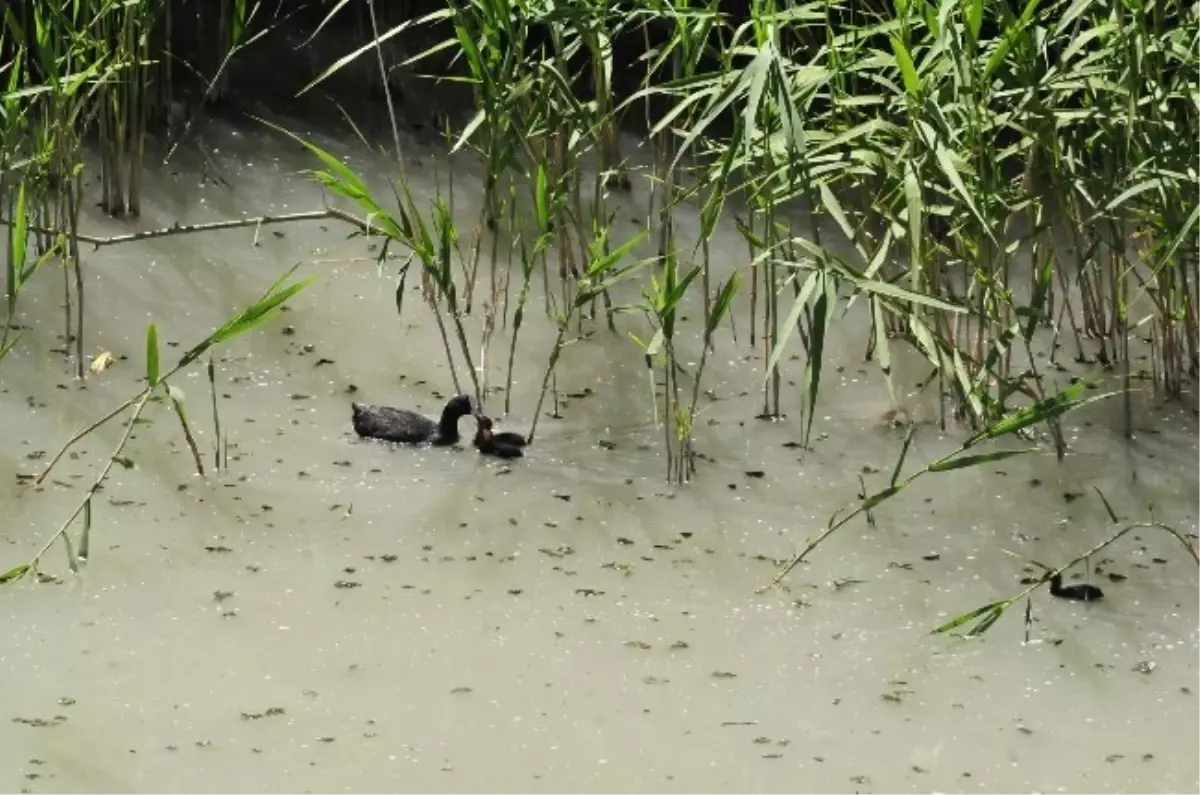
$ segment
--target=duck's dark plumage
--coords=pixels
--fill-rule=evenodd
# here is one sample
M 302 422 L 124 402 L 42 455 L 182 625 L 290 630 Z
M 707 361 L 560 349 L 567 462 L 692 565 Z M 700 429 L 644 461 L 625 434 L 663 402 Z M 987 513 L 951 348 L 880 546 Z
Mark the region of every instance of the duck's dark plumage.
M 356 403 L 352 403 L 352 420 L 354 429 L 359 436 L 404 444 L 418 444 L 451 445 L 459 441 L 458 421 L 461 417 L 475 413 L 475 402 L 469 395 L 461 394 L 452 398 L 445 406 L 439 421 L 435 421 L 421 414 L 405 409 Z
M 493 432 L 493 423 L 491 419 L 483 416 L 477 416 L 477 430 L 474 442 L 475 447 L 483 454 L 503 458 L 512 458 L 523 457 L 523 449 L 527 444 L 527 440 L 519 434 L 511 432 Z
M 1099 587 L 1088 584 L 1075 584 L 1063 587 L 1061 574 L 1051 578 L 1050 589 L 1051 595 L 1059 598 L 1082 601 L 1097 601 L 1103 598 L 1103 592 Z

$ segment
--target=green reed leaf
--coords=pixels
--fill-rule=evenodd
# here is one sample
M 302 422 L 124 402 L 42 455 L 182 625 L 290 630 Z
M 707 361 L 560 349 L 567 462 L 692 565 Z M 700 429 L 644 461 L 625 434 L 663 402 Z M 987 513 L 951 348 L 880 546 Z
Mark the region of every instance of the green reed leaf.
M 178 366 L 186 366 L 212 347 L 232 339 L 256 328 L 276 316 L 281 306 L 316 280 L 315 276 L 284 286 L 285 282 L 299 266 L 298 264 L 291 268 L 266 290 L 262 297 L 253 305 L 239 313 L 213 332 L 204 340 L 186 353 L 182 358 Z
M 889 41 L 907 93 L 912 100 L 920 96 L 922 85 L 909 50 L 901 39 L 895 36 L 890 36 Z
M 1120 393 L 1115 391 L 1084 398 L 1080 397 L 1086 389 L 1090 388 L 1092 382 L 1080 381 L 1034 405 L 1019 409 L 1006 415 L 970 437 L 964 444 L 964 449 L 981 441 L 993 439 L 1016 432 L 1028 427 L 1057 417 L 1088 404 L 1112 397 Z
M 3 584 L 16 581 L 22 578 L 30 569 L 30 564 L 21 564 L 10 569 L 0 574 L 0 584 Z
M 12 211 L 12 225 L 9 230 L 9 240 L 10 244 L 6 264 L 6 292 L 8 313 L 6 323 L 14 322 L 13 315 L 21 285 L 19 277 L 24 268 L 27 252 L 28 231 L 27 233 L 26 184 L 23 179 L 17 183 L 16 196 Z
M 999 610 L 1001 612 L 1009 606 L 1010 602 L 1006 600 L 998 600 L 957 616 L 933 629 L 932 634 L 944 634 L 985 614 Z
M 964 455 L 935 462 L 928 467 L 929 472 L 942 472 L 972 467 L 1031 453 L 1036 451 L 1035 447 L 1026 449 L 997 451 L 985 454 Z
M 65 552 L 67 559 L 67 565 L 71 572 L 77 574 L 79 569 L 77 559 L 72 541 L 68 532 L 64 532 L 60 535 L 64 543 Z
M 719 290 L 713 302 L 706 332 L 706 336 L 711 337 L 719 326 L 724 317 L 729 313 L 733 300 L 740 288 L 741 277 L 740 272 L 735 271 Z
M 780 335 L 779 340 L 775 343 L 764 372 L 764 381 L 768 380 L 779 362 L 806 306 L 815 288 L 821 272 L 813 270 L 805 281 L 799 293 L 794 299 L 788 315 L 779 331 Z
M 535 203 L 539 234 L 547 234 L 550 229 L 550 220 L 548 190 L 548 176 L 544 163 L 539 163 L 537 168 L 535 194 Z
M 914 424 L 908 427 L 901 451 L 892 473 L 890 481 L 890 488 L 896 488 L 903 469 L 904 464 L 916 432 L 916 425 Z
M 806 366 L 805 393 L 807 400 L 807 412 L 804 436 L 804 446 L 809 446 L 819 392 L 823 361 L 824 343 L 836 302 L 836 291 L 833 285 L 833 281 L 827 274 L 823 274 L 821 279 L 823 290 L 814 303 L 810 345 Z
M 1093 484 L 1093 488 L 1100 498 L 1112 522 L 1116 524 L 1120 523 L 1120 520 L 1109 502 L 1099 487 Z
M 894 496 L 907 487 L 908 482 L 900 482 L 872 495 L 860 503 L 860 510 L 867 510 L 875 507 L 886 500 Z
M 83 523 L 77 555 L 78 559 L 85 562 L 90 558 L 90 536 L 92 525 L 92 512 L 93 500 L 89 498 L 84 504 L 83 509 Z
M 147 327 L 146 342 L 146 377 L 149 388 L 154 388 L 158 383 L 160 372 L 159 346 L 156 325 L 152 323 Z
M 6 356 L 10 353 L 22 335 L 17 334 L 1 347 L 0 345 L 0 361 L 3 361 Z

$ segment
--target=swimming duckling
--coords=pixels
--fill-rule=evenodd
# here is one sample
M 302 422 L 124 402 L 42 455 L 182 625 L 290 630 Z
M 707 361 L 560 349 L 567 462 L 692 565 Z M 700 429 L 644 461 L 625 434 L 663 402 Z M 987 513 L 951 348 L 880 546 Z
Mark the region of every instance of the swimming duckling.
M 477 415 L 477 432 L 474 440 L 474 444 L 481 454 L 504 458 L 512 458 L 523 457 L 523 448 L 528 445 L 526 439 L 519 434 L 511 432 L 493 433 L 493 421 L 485 416 Z
M 1103 598 L 1103 592 L 1099 587 L 1089 584 L 1075 584 L 1063 587 L 1061 573 L 1051 578 L 1050 587 L 1050 594 L 1059 598 L 1082 601 L 1097 601 Z

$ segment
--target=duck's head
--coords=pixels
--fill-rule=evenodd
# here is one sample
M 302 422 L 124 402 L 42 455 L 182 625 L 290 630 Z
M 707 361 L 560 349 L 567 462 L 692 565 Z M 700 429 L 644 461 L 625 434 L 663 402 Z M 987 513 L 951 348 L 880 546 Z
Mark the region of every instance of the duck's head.
M 478 411 L 476 402 L 473 396 L 466 394 L 458 394 L 449 400 L 445 408 L 445 413 L 456 417 L 460 417 L 468 415 L 477 415 Z

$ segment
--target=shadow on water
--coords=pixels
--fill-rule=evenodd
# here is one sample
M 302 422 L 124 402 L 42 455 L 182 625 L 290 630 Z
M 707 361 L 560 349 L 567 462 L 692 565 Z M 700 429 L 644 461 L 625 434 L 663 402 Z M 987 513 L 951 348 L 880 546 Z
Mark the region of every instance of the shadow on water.
M 0 407 L 14 421 L 0 426 L 0 498 L 7 509 L 0 544 L 5 561 L 21 561 L 56 526 L 122 428 L 100 431 L 38 491 L 15 476 L 37 472 L 65 437 L 139 388 L 145 323 L 157 322 L 165 350 L 191 344 L 296 262 L 321 277 L 280 321 L 222 351 L 216 362 L 223 424 L 229 431 L 229 470 L 198 479 L 174 420 L 160 409 L 132 442 L 133 469 L 116 468 L 101 494 L 87 576 L 4 590 L 0 679 L 8 684 L 0 730 L 0 779 L 12 790 L 108 791 L 574 791 L 1183 791 L 1197 787 L 1197 592 L 1195 568 L 1162 538 L 1142 532 L 1092 562 L 1109 598 L 1091 606 L 1035 597 L 1031 645 L 1015 612 L 977 643 L 927 635 L 945 617 L 1018 591 L 1023 558 L 1063 562 L 1112 532 L 1094 485 L 1131 521 L 1153 506 L 1156 518 L 1192 533 L 1197 530 L 1196 421 L 1176 407 L 1145 404 L 1136 442 L 1121 441 L 1113 402 L 1068 417 L 1075 452 L 1067 464 L 1033 456 L 925 479 L 878 511 L 875 526 L 851 525 L 790 577 L 787 589 L 753 594 L 834 512 L 855 498 L 860 473 L 872 488 L 884 486 L 904 435 L 883 421 L 889 398 L 872 365 L 861 364 L 867 321 L 851 312 L 831 341 L 812 451 L 799 450 L 799 389 L 784 390 L 785 422 L 751 420 L 762 364 L 721 338 L 698 444 L 706 458 L 692 487 L 668 489 L 642 358 L 624 336 L 599 335 L 566 351 L 558 375 L 565 397 L 561 418 L 544 420 L 529 458 L 507 465 L 464 450 L 399 450 L 353 437 L 348 396 L 436 413 L 451 387 L 435 325 L 415 295 L 402 319 L 394 311 L 394 265 L 377 272 L 369 246 L 332 222 L 281 227 L 252 246 L 252 228 L 100 250 L 87 259 L 91 315 L 89 352 L 113 351 L 118 363 L 80 388 L 56 354 L 59 298 L 52 278 L 30 286 L 23 300 L 32 330 L 5 364 Z M 320 191 L 297 173 L 314 163 L 260 127 L 215 124 L 205 134 L 230 189 L 207 184 L 179 166 L 148 180 L 141 227 L 318 209 Z M 497 423 L 526 431 L 553 333 L 549 323 L 527 323 L 518 352 L 512 414 Z M 915 467 L 955 448 L 957 439 L 936 429 L 937 404 L 912 394 L 904 408 L 923 423 L 910 457 Z M 201 368 L 181 379 L 202 451 L 212 451 L 207 382 Z M 364 173 L 382 175 L 390 168 L 361 148 L 317 135 L 316 140 Z M 434 149 L 412 143 L 414 189 L 434 193 Z M 460 161 L 455 190 L 462 216 L 474 216 L 480 178 Z M 897 351 L 897 383 L 910 390 L 925 370 Z M 735 263 L 743 248 L 730 224 L 713 248 Z M 103 235 L 125 230 L 94 214 L 85 226 Z

